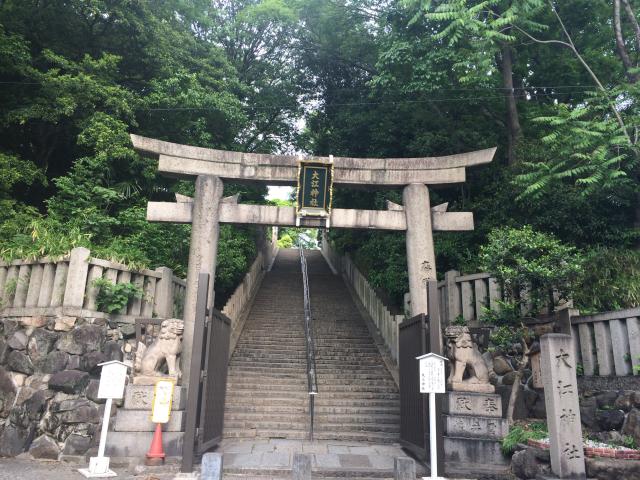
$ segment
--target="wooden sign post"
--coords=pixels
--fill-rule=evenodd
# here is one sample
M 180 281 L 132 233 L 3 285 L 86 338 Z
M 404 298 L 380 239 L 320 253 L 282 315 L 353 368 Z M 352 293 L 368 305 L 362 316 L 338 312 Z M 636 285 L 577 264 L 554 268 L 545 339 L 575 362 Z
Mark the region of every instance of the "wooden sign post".
M 109 468 L 110 458 L 104 456 L 107 435 L 113 399 L 119 399 L 123 398 L 125 384 L 128 365 L 118 361 L 111 361 L 97 365 L 102 367 L 97 398 L 106 399 L 99 446 L 98 456 L 90 458 L 89 469 L 79 469 L 79 472 L 87 478 L 101 478 L 118 476 L 117 474 Z
M 445 362 L 447 359 L 434 353 L 429 353 L 415 358 L 419 361 L 419 369 L 420 393 L 429 393 L 429 406 L 430 462 L 430 479 L 442 479 L 442 477 L 438 477 L 437 466 L 436 410 L 435 393 L 446 393 Z

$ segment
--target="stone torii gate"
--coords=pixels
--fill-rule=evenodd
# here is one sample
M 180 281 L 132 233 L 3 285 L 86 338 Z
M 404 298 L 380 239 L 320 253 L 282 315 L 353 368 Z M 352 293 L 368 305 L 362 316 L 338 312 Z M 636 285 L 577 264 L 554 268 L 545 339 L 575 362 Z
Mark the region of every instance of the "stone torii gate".
M 300 158 L 292 155 L 277 155 L 233 152 L 171 143 L 131 134 L 131 139 L 136 150 L 159 158 L 159 171 L 168 176 L 183 178 L 195 178 L 195 195 L 193 199 L 182 198 L 179 202 L 148 202 L 147 219 L 155 222 L 192 223 L 192 228 L 185 303 L 182 365 L 188 368 L 191 362 L 196 300 L 199 273 L 210 273 L 209 304 L 213 304 L 213 294 L 220 223 L 296 226 L 296 209 L 291 207 L 237 204 L 237 197 L 222 198 L 223 188 L 222 178 L 240 182 L 263 182 L 272 185 L 296 185 Z M 412 314 L 428 313 L 426 282 L 436 278 L 435 258 L 432 231 L 458 231 L 473 230 L 473 214 L 469 212 L 446 212 L 447 204 L 431 207 L 428 186 L 465 182 L 467 167 L 492 162 L 496 148 L 440 157 L 398 158 L 363 158 L 333 157 L 333 183 L 343 186 L 371 186 L 383 188 L 403 187 L 403 206 L 388 202 L 388 210 L 331 209 L 330 226 L 338 228 L 356 228 L 406 231 L 407 260 Z M 324 226 L 324 219 L 305 218 L 305 226 Z M 327 157 L 306 157 L 305 160 L 327 161 Z M 189 380 L 186 374 L 182 382 Z

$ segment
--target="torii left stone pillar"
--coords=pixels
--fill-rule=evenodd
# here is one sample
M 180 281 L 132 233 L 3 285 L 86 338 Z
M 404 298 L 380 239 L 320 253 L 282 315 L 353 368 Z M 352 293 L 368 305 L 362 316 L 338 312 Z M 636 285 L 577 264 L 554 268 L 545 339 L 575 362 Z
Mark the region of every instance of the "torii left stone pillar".
M 210 273 L 208 305 L 212 307 L 214 300 L 214 284 L 219 234 L 219 213 L 223 190 L 223 182 L 215 176 L 198 175 L 195 182 L 195 194 L 193 202 L 193 209 L 192 226 L 184 308 L 184 329 L 183 338 L 192 339 L 194 330 L 196 311 L 196 300 L 198 288 L 198 279 L 199 273 Z M 182 369 L 185 373 L 191 367 L 192 341 L 185 341 L 183 345 L 181 358 Z M 187 387 L 189 380 L 189 375 L 183 375 L 181 383 Z

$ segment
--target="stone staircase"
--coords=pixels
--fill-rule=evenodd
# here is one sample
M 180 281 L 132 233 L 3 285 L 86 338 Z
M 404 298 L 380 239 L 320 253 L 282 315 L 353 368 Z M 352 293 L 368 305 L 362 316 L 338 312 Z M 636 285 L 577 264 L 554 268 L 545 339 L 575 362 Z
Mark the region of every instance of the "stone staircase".
M 272 270 L 267 275 L 256 297 L 243 332 L 230 362 L 225 415 L 225 438 L 267 438 L 304 439 L 308 437 L 309 424 L 303 313 L 303 293 L 298 250 L 281 250 Z M 318 394 L 315 400 L 315 439 L 379 443 L 391 443 L 399 440 L 399 393 L 342 278 L 333 274 L 319 251 L 306 251 L 316 346 Z
M 400 412 L 399 407 L 399 392 L 342 278 L 333 274 L 329 268 L 320 251 L 306 251 L 316 345 L 316 361 L 319 393 L 316 398 L 316 415 L 315 438 L 322 440 L 342 440 L 378 443 L 390 443 L 399 441 Z
M 303 320 L 304 309 L 303 300 L 303 290 L 298 250 L 280 250 L 272 270 L 268 272 L 256 296 L 245 325 L 229 364 L 224 429 L 224 438 L 270 438 L 305 439 L 308 431 L 308 401 L 306 367 L 306 356 Z

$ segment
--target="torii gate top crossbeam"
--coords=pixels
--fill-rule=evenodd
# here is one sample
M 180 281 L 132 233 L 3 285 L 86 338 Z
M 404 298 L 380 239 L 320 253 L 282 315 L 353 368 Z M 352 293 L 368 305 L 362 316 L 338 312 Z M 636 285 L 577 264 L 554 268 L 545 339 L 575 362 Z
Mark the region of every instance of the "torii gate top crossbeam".
M 277 155 L 235 152 L 183 145 L 140 136 L 132 134 L 131 139 L 136 150 L 154 155 L 159 157 L 159 171 L 175 177 L 190 177 L 200 175 L 207 175 L 243 181 L 261 181 L 275 184 L 294 185 L 298 174 L 298 157 L 291 155 Z M 344 185 L 374 185 L 391 187 L 419 183 L 430 185 L 465 182 L 465 167 L 489 163 L 493 158 L 496 148 L 440 157 L 398 158 L 364 158 L 334 157 L 334 183 Z M 311 157 L 306 160 L 322 159 L 326 161 L 327 157 Z

